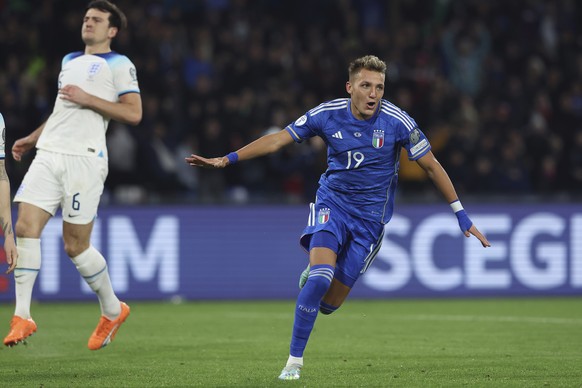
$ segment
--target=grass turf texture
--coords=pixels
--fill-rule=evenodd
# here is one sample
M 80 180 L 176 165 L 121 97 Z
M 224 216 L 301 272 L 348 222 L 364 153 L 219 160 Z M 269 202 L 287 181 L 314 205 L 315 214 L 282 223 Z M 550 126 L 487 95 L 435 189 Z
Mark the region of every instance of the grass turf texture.
M 98 320 L 98 303 L 46 303 L 33 305 L 33 314 L 39 331 L 28 340 L 28 345 L 0 349 L 0 387 L 91 387 L 238 386 L 258 387 L 291 386 L 322 387 L 326 386 L 365 387 L 378 386 L 427 387 L 481 386 L 485 387 L 522 386 L 579 387 L 582 381 L 582 304 L 580 298 L 550 298 L 545 299 L 398 300 L 382 301 L 348 300 L 344 306 L 331 316 L 319 316 L 305 355 L 305 366 L 300 381 L 278 381 L 277 376 L 287 359 L 294 305 L 291 301 L 269 302 L 203 302 L 175 304 L 166 303 L 130 302 L 132 312 L 113 343 L 101 350 L 93 352 L 86 348 L 87 340 Z M 1 335 L 7 333 L 12 306 L 4 305 L 0 317 L 5 323 Z

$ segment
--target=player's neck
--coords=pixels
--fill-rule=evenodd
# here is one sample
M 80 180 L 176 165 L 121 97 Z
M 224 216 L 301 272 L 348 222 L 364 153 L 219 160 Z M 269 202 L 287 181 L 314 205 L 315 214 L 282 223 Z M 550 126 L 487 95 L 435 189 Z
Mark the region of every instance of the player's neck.
M 86 45 L 85 48 L 85 53 L 86 55 L 99 54 L 105 54 L 111 52 L 110 44 L 106 43 L 102 44 L 92 45 Z

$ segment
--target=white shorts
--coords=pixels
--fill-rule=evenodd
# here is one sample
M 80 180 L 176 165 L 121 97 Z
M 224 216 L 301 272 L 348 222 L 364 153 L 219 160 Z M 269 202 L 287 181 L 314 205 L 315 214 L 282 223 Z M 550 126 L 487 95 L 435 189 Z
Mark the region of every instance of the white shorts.
M 93 221 L 97 214 L 97 210 L 108 172 L 107 160 L 102 157 L 90 157 L 56 153 L 44 150 L 37 150 L 36 155 L 15 196 L 14 202 L 22 202 L 29 203 L 46 211 L 54 216 L 58 208 L 62 208 L 63 220 L 70 223 L 84 225 Z

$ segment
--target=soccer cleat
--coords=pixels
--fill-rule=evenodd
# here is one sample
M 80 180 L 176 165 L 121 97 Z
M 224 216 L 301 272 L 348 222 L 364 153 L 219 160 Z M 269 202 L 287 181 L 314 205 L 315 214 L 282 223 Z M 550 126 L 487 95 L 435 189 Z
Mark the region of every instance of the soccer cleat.
M 101 316 L 99 323 L 89 339 L 88 344 L 88 348 L 91 350 L 98 350 L 108 345 L 114 338 L 119 328 L 130 314 L 130 307 L 125 303 L 121 301 L 121 312 L 117 319 L 113 320 L 110 320 L 104 316 Z
M 298 364 L 291 364 L 284 367 L 277 379 L 284 380 L 297 380 L 300 378 L 300 374 L 302 367 L 302 365 Z
M 299 281 L 299 288 L 302 289 L 307 281 L 310 271 L 310 265 L 308 264 L 304 271 L 301 273 Z
M 26 343 L 25 339 L 30 336 L 37 331 L 37 326 L 31 318 L 25 319 L 18 316 L 14 315 L 11 321 L 10 326 L 10 330 L 8 334 L 4 339 L 4 345 L 11 347 L 20 343 Z

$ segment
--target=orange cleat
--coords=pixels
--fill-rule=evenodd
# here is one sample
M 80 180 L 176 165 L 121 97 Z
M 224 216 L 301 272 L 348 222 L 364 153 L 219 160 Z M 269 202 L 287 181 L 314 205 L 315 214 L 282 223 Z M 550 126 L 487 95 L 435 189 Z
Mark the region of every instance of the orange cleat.
M 130 313 L 130 307 L 125 303 L 121 301 L 121 312 L 117 319 L 111 320 L 102 315 L 96 328 L 92 334 L 88 342 L 88 348 L 91 350 L 97 350 L 102 348 L 109 344 L 114 338 L 121 324 L 126 320 Z
M 8 334 L 4 339 L 4 345 L 11 347 L 21 342 L 25 343 L 25 339 L 30 336 L 37 331 L 37 326 L 31 318 L 25 319 L 18 316 L 14 315 L 11 321 L 10 326 L 10 330 Z

